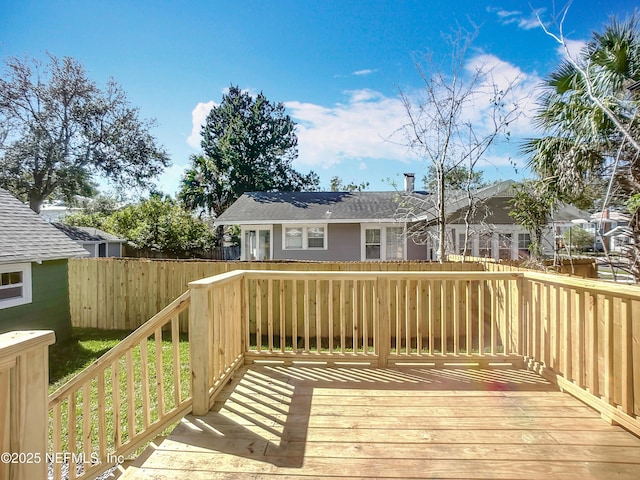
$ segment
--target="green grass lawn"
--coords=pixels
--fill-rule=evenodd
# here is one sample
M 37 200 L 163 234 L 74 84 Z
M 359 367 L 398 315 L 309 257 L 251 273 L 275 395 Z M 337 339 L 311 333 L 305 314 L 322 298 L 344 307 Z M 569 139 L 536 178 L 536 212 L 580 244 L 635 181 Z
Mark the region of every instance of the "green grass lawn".
M 49 352 L 49 376 L 50 394 L 116 345 L 131 332 L 127 330 L 101 330 L 93 328 L 74 328 L 71 339 L 65 342 L 51 346 Z
M 66 342 L 52 346 L 49 353 L 50 393 L 55 391 L 114 347 L 130 333 L 129 331 L 110 331 L 87 328 L 74 328 L 72 339 Z M 142 367 L 140 346 L 135 346 L 132 352 L 133 378 L 127 380 L 125 358 L 121 357 L 118 361 L 119 375 L 119 388 L 115 391 L 112 379 L 112 365 L 105 368 L 105 412 L 106 442 L 108 451 L 113 451 L 115 430 L 121 431 L 123 443 L 130 436 L 127 430 L 128 416 L 126 405 L 130 394 L 134 402 L 135 422 L 137 429 L 141 429 L 143 410 Z M 90 380 L 90 395 L 85 399 L 82 390 L 75 393 L 76 411 L 71 413 L 68 399 L 62 402 L 62 447 L 64 452 L 69 450 L 70 433 L 67 424 L 70 413 L 76 418 L 75 451 L 82 451 L 81 440 L 85 435 L 90 435 L 93 451 L 98 447 L 99 441 L 96 423 L 100 414 L 98 410 L 98 389 L 97 378 Z M 164 387 L 164 401 L 166 412 L 175 406 L 172 390 L 173 386 L 173 372 L 171 332 L 163 332 L 162 349 L 162 375 Z M 147 400 L 151 408 L 150 421 L 158 420 L 157 406 L 159 401 L 157 387 L 159 379 L 155 358 L 156 343 L 153 334 L 147 340 L 148 359 L 147 364 L 149 386 Z M 179 343 L 181 391 L 182 398 L 189 396 L 189 353 L 188 336 L 181 333 Z M 90 404 L 89 413 L 92 420 L 91 432 L 82 432 L 82 421 L 84 412 L 82 406 L 87 400 Z M 118 398 L 120 403 L 118 428 L 114 423 L 114 394 Z

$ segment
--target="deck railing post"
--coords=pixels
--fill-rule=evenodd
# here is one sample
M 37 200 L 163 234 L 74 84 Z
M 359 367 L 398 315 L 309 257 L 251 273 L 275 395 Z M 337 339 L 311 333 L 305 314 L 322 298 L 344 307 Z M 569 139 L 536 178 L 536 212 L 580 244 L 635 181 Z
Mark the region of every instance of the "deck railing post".
M 383 368 L 387 366 L 390 349 L 390 319 L 389 310 L 390 306 L 389 297 L 389 281 L 387 277 L 381 276 L 376 276 L 376 294 L 377 298 L 376 307 L 377 316 L 376 335 L 376 351 L 378 355 L 378 367 Z
M 189 312 L 189 333 L 192 394 L 193 401 L 192 406 L 192 414 L 197 415 L 205 415 L 209 410 L 209 395 L 211 379 L 212 341 L 213 329 L 209 299 L 209 290 L 206 286 L 194 285 L 190 284 L 191 292 L 191 304 Z
M 3 454 L 25 454 L 24 461 L 21 456 L 14 461 L 0 463 L 0 478 L 9 478 L 17 480 L 24 480 L 47 477 L 48 411 L 48 347 L 55 342 L 55 333 L 51 331 L 16 331 L 0 335 L 0 449 Z

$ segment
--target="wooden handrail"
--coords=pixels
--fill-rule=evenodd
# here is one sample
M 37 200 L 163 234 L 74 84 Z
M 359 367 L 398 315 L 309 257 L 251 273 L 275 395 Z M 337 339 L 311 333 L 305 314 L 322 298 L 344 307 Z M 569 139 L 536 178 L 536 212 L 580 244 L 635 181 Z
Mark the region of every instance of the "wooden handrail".
M 259 270 L 241 271 L 247 279 L 296 279 L 301 280 L 305 279 L 316 280 L 352 279 L 363 280 L 375 280 L 378 278 L 387 278 L 395 280 L 409 279 L 442 280 L 489 280 L 514 279 L 523 277 L 525 274 L 521 272 L 453 272 L 437 271 L 433 272 L 411 271 L 359 271 L 309 271 L 305 272 L 297 271 L 283 271 L 271 270 L 265 271 Z
M 201 279 L 195 281 L 189 282 L 189 286 L 191 289 L 210 288 L 214 286 L 220 286 L 226 283 L 231 282 L 235 280 L 239 277 L 243 276 L 248 272 L 245 270 L 236 270 L 228 272 Z
M 531 280 L 536 280 L 563 287 L 575 287 L 604 294 L 612 294 L 634 299 L 640 299 L 640 287 L 633 285 L 627 285 L 609 282 L 601 280 L 585 279 L 574 277 L 553 275 L 553 274 L 530 272 L 522 272 L 524 277 Z
M 96 360 L 85 369 L 49 396 L 49 402 L 50 408 L 54 406 L 63 398 L 87 380 L 92 378 L 103 369 L 108 367 L 115 359 L 125 354 L 127 350 L 145 338 L 153 334 L 156 329 L 172 317 L 180 313 L 189 307 L 191 292 L 186 291 L 154 316 L 147 322 L 141 326 L 129 335 L 121 342 L 102 356 Z

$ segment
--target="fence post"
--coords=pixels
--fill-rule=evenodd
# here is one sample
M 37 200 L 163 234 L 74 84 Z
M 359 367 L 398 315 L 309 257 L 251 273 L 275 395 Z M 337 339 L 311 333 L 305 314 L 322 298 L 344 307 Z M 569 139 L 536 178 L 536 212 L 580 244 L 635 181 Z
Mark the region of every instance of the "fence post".
M 0 410 L 0 448 L 3 453 L 28 454 L 33 461 L 0 462 L 0 477 L 21 480 L 47 477 L 48 413 L 48 346 L 55 342 L 55 332 L 40 330 L 38 331 L 20 331 L 10 332 L 0 335 Z
M 376 336 L 378 359 L 378 367 L 383 368 L 387 366 L 390 349 L 390 319 L 389 310 L 390 306 L 389 297 L 389 279 L 383 276 L 376 276 L 376 290 L 377 302 L 376 309 L 377 315 Z
M 206 415 L 209 410 L 209 398 L 211 371 L 212 348 L 213 340 L 211 310 L 209 303 L 209 291 L 206 285 L 196 285 L 189 283 L 191 291 L 191 303 L 189 313 L 189 332 L 192 398 L 192 414 L 197 415 Z

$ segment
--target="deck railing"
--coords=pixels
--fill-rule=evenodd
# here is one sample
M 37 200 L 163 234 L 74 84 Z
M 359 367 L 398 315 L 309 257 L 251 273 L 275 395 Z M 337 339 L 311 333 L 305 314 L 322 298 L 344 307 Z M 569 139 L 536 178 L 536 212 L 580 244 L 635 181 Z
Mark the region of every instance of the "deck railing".
M 560 387 L 599 411 L 604 419 L 612 423 L 617 423 L 640 436 L 640 289 L 635 287 L 534 273 L 526 273 L 522 294 L 523 312 L 522 327 L 525 338 L 523 354 L 532 368 L 536 368 L 545 376 L 557 382 Z
M 235 271 L 191 282 L 189 290 L 84 372 L 48 398 L 52 424 L 49 451 L 71 454 L 68 464 L 54 464 L 54 478 L 68 478 L 88 478 L 107 468 L 117 457 L 135 449 L 185 413 L 204 414 L 211 408 L 216 396 L 241 364 L 255 362 L 357 362 L 383 367 L 419 362 L 423 364 L 462 363 L 470 366 L 498 362 L 530 366 L 601 412 L 603 417 L 640 435 L 640 289 L 597 282 L 528 272 L 339 272 Z M 178 327 L 188 308 L 189 343 L 180 342 Z M 190 369 L 184 371 L 188 362 L 180 354 L 190 357 Z M 83 469 L 76 470 L 80 459 Z
M 48 346 L 54 343 L 55 336 L 53 331 L 23 331 L 4 333 L 0 337 L 0 479 L 22 480 L 46 478 L 47 466 L 46 450 L 47 438 Z
M 53 478 L 84 479 L 93 478 L 158 434 L 170 424 L 182 418 L 191 408 L 188 353 L 181 352 L 179 328 L 179 317 L 190 305 L 190 292 L 186 292 L 90 366 L 49 396 L 50 435 L 49 450 Z
M 245 272 L 246 285 L 250 300 L 245 314 L 247 351 L 245 355 L 248 361 L 260 358 L 302 358 L 321 360 L 359 360 L 382 366 L 416 360 L 454 358 L 492 360 L 518 353 L 519 313 L 518 285 L 522 280 L 522 274 L 512 273 L 446 272 L 269 272 Z

